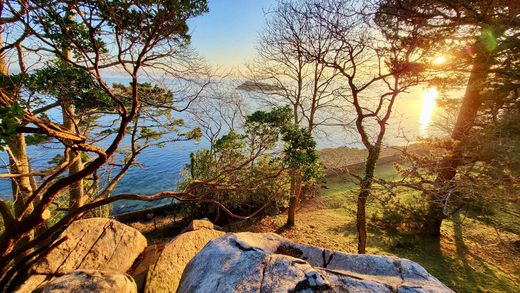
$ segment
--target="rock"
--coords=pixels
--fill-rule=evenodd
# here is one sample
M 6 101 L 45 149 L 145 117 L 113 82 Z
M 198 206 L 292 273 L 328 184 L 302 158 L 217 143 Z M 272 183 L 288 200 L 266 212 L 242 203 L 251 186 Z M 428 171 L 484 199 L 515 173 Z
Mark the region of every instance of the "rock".
M 143 251 L 147 245 L 147 240 L 138 230 L 111 219 L 107 218 L 89 218 L 73 222 L 59 237 L 60 238 L 67 236 L 67 240 L 62 243 L 33 267 L 33 272 L 41 274 L 64 274 L 79 269 L 110 270 L 121 272 L 125 272 L 129 270 L 136 259 Z
M 207 219 L 205 218 L 206 219 L 198 220 L 194 220 L 180 233 L 185 233 L 190 231 L 194 231 L 204 229 L 217 230 L 221 230 L 221 227 L 215 225 Z
M 225 233 L 221 231 L 213 230 L 213 224 L 208 221 L 202 221 L 198 220 L 191 223 L 189 232 L 184 233 L 179 235 L 166 245 L 155 265 L 151 266 L 148 272 L 145 284 L 145 288 L 144 292 L 177 292 L 179 282 L 186 265 L 210 240 L 220 237 Z
M 52 279 L 52 276 L 39 274 L 35 274 L 28 277 L 24 282 L 15 292 L 19 293 L 32 292 L 36 288 L 47 282 Z
M 147 240 L 138 230 L 111 219 L 105 218 L 89 218 L 73 222 L 58 238 L 67 237 L 65 241 L 59 245 L 32 267 L 32 274 L 17 291 L 20 292 L 30 292 L 35 288 L 51 280 L 55 277 L 80 269 L 114 271 L 124 273 L 128 271 L 147 245 Z
M 149 246 L 145 249 L 143 253 L 140 261 L 137 266 L 133 270 L 131 274 L 135 281 L 139 292 L 144 292 L 145 284 L 149 268 L 154 267 L 158 260 L 166 244 L 155 244 Z
M 38 288 L 34 292 L 57 293 L 64 292 L 78 293 L 82 292 L 99 293 L 104 292 L 133 293 L 137 292 L 136 284 L 132 277 L 124 273 L 107 271 L 91 270 L 77 270 L 70 273 L 66 274 L 51 281 Z
M 356 255 L 330 251 L 317 247 L 293 243 L 273 233 L 230 233 L 209 242 L 189 263 L 184 270 L 177 292 L 453 292 L 419 265 L 411 261 L 394 257 L 371 255 Z

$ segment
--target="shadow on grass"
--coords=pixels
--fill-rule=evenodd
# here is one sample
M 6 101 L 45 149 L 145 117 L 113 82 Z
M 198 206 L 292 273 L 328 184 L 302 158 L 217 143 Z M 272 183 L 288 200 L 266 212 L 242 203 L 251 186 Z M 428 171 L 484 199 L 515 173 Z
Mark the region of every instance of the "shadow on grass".
M 275 230 L 275 233 L 280 235 L 285 232 L 289 230 L 294 227 L 294 225 L 290 225 L 286 223 L 285 224 Z
M 460 213 L 458 213 L 454 216 L 453 223 L 453 231 L 454 235 L 456 252 L 458 259 L 462 261 L 466 278 L 471 282 L 475 282 L 475 276 L 473 268 L 469 265 L 467 257 L 468 249 L 464 241 L 462 223 L 463 219 L 460 217 Z
M 372 231 L 381 238 L 386 237 L 390 240 L 395 241 L 372 241 L 368 244 L 383 251 L 388 251 L 400 257 L 409 259 L 422 265 L 426 270 L 445 284 L 457 292 L 518 292 L 518 285 L 496 267 L 476 255 L 470 251 L 463 237 L 464 230 L 461 220 L 456 218 L 453 224 L 453 235 L 454 240 L 453 247 L 449 247 L 450 243 L 441 245 L 439 239 L 426 238 L 421 236 L 414 236 L 410 235 L 406 247 L 400 247 L 394 243 L 400 243 L 403 236 L 383 236 L 381 231 Z M 392 242 L 395 245 L 387 245 Z

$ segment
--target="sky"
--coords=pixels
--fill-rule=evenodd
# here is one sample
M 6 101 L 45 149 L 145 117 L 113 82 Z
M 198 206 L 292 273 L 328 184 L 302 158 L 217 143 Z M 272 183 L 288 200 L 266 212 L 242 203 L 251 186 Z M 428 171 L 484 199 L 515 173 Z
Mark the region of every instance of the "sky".
M 189 22 L 192 38 L 192 45 L 209 64 L 222 69 L 234 72 L 255 57 L 255 47 L 257 43 L 259 33 L 264 29 L 267 12 L 276 5 L 277 0 L 208 0 L 209 6 L 209 12 L 193 19 Z M 413 125 L 414 132 L 411 137 L 422 134 L 423 130 L 416 129 L 415 126 L 420 127 L 418 122 L 422 113 L 424 101 L 421 92 L 425 89 L 417 89 L 417 93 L 405 94 L 403 99 L 399 99 L 394 114 L 396 123 Z M 431 116 L 434 109 L 433 105 L 426 115 Z M 430 117 L 420 119 L 431 121 Z
M 190 26 L 192 37 L 192 45 L 209 64 L 220 67 L 224 69 L 236 69 L 254 57 L 255 53 L 255 48 L 259 33 L 263 29 L 265 21 L 265 12 L 274 6 L 277 0 L 209 0 L 209 12 L 190 21 Z

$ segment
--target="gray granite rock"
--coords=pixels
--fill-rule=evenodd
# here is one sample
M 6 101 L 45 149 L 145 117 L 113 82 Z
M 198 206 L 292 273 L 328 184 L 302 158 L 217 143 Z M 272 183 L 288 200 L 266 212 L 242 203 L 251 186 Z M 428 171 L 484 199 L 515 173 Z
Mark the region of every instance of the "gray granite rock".
M 428 273 L 419 265 L 406 259 L 374 255 L 357 255 L 325 250 L 318 247 L 294 243 L 273 233 L 237 233 L 227 234 L 208 243 L 186 266 L 177 292 L 454 292 Z

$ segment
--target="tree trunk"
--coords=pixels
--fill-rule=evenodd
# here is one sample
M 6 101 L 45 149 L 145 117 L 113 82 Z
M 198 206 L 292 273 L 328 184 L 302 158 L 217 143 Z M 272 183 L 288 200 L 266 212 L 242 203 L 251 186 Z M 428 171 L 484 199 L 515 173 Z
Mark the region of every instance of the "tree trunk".
M 366 202 L 369 194 L 369 190 L 365 189 L 366 190 L 362 190 L 358 196 L 357 205 L 357 222 L 356 222 L 358 238 L 358 254 L 365 254 L 366 252 L 367 233 L 366 228 Z
M 379 157 L 380 149 L 380 145 L 378 144 L 369 149 L 369 153 L 366 164 L 364 177 L 363 177 L 357 201 L 357 217 L 356 222 L 358 238 L 358 254 L 365 254 L 366 252 L 367 233 L 366 224 L 366 204 L 367 200 L 370 195 L 376 164 Z
M 10 170 L 11 174 L 27 174 L 31 172 L 28 159 L 24 134 L 20 133 L 6 138 L 4 139 L 8 147 L 8 151 Z M 11 179 L 13 202 L 14 200 L 14 214 L 15 218 L 19 216 L 26 207 L 27 199 L 33 194 L 33 187 L 31 183 L 31 178 L 27 176 L 20 177 Z M 7 76 L 9 73 L 4 54 L 0 54 L 0 74 Z M 29 241 L 34 237 L 34 233 L 32 231 L 17 243 L 23 244 Z M 2 45 L 2 29 L 0 25 L 0 48 Z M 3 101 L 6 105 L 12 102 L 10 98 L 6 97 L 6 101 Z M 29 208 L 29 211 L 32 211 L 32 203 Z M 30 249 L 26 254 L 31 253 Z M 20 258 L 24 256 L 21 254 Z
M 454 142 L 455 148 L 441 160 L 435 183 L 437 194 L 428 195 L 428 212 L 420 232 L 425 235 L 436 237 L 440 236 L 440 230 L 442 222 L 445 217 L 443 210 L 445 204 L 445 200 L 454 187 L 454 179 L 458 168 L 462 162 L 463 151 L 466 146 L 461 142 L 474 125 L 475 120 L 480 107 L 483 101 L 481 91 L 487 78 L 491 64 L 491 59 L 487 53 L 482 49 L 477 52 L 473 62 L 473 65 L 459 112 L 451 136 Z
M 69 186 L 69 208 L 71 211 L 76 209 L 80 207 L 84 204 L 85 200 L 83 185 L 83 180 L 79 180 Z M 75 115 L 74 108 L 71 102 L 63 99 L 62 109 L 63 113 L 63 123 L 65 128 L 74 134 L 76 132 L 74 120 L 73 120 Z M 65 149 L 68 153 L 72 163 L 69 167 L 68 172 L 70 176 L 77 173 L 83 169 L 83 163 L 81 159 L 81 153 L 74 151 L 70 149 Z
M 72 99 L 72 97 L 62 97 L 62 108 L 63 126 L 72 133 L 76 133 L 75 111 Z M 70 185 L 69 190 L 69 210 L 72 211 L 82 206 L 85 202 L 85 198 L 83 184 L 83 180 L 78 180 Z M 73 175 L 79 172 L 83 169 L 83 164 L 81 156 L 81 152 L 77 152 L 67 148 L 65 151 L 67 152 L 72 163 L 69 167 L 68 172 L 69 176 Z M 67 60 L 72 60 L 72 53 L 70 49 L 64 48 Z M 67 14 L 68 17 L 72 17 L 70 10 Z
M 288 213 L 287 224 L 289 226 L 293 226 L 295 223 L 295 214 L 296 210 L 297 200 L 295 192 L 296 188 L 296 179 L 294 174 L 291 174 L 290 198 L 289 203 Z
M 9 148 L 9 156 L 10 172 L 13 174 L 28 174 L 31 170 L 28 159 L 24 134 L 17 134 L 10 137 L 4 138 Z M 33 191 L 33 188 L 30 177 L 26 176 L 15 178 L 11 179 L 13 197 L 15 210 L 15 216 L 17 217 L 24 209 L 26 200 L 30 197 Z M 4 54 L 0 54 L 0 74 L 7 76 L 9 74 Z M 2 43 L 2 37 L 0 33 L 0 46 Z M 0 32 L 2 31 L 0 26 Z
M 291 180 L 291 195 L 289 203 L 288 216 L 287 225 L 292 227 L 295 223 L 295 216 L 297 207 L 300 200 L 300 198 L 302 187 L 302 177 L 293 173 Z
M 10 173 L 15 174 L 26 174 L 30 173 L 30 169 L 27 154 L 24 134 L 17 134 L 10 137 L 4 138 L 9 148 Z M 15 216 L 19 216 L 25 207 L 27 199 L 31 196 L 33 190 L 29 176 L 23 176 L 15 178 L 11 179 L 12 187 L 12 192 L 14 203 Z

